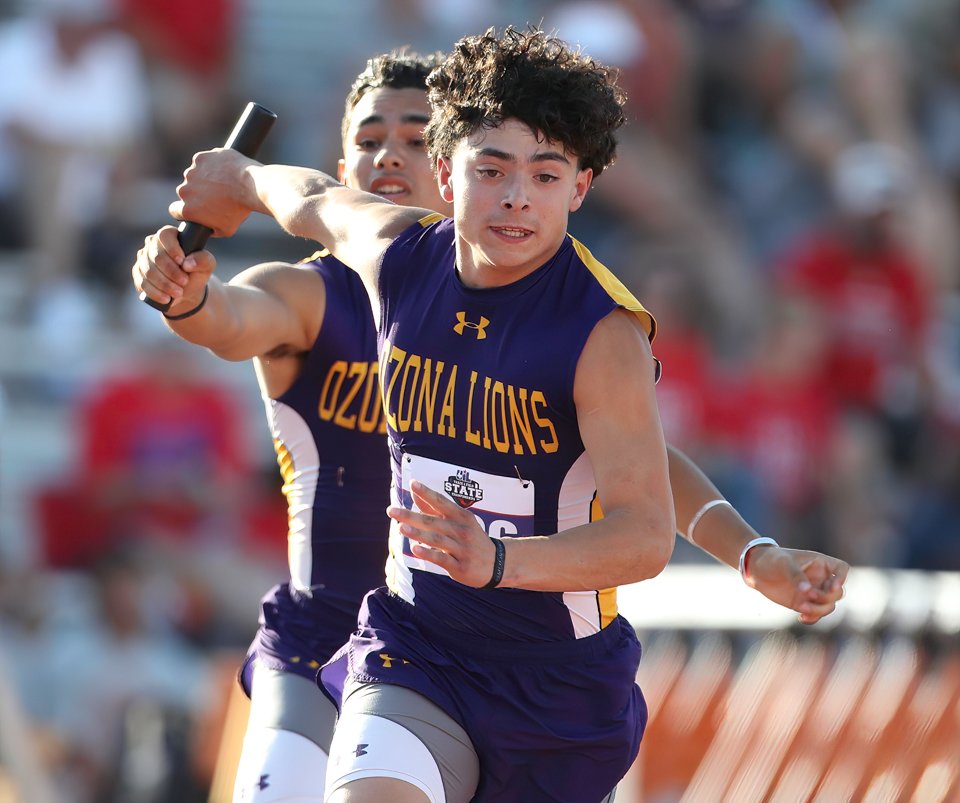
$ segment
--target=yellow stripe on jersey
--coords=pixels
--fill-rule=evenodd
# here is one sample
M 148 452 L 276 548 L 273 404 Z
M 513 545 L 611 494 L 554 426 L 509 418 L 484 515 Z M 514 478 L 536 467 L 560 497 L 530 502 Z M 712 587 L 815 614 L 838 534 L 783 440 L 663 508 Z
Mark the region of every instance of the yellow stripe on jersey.
M 294 480 L 295 468 L 293 455 L 281 440 L 274 439 L 274 446 L 281 475 L 284 482 L 282 491 L 285 495 L 290 491 L 290 487 Z
M 595 258 L 589 250 L 575 238 L 568 234 L 579 257 L 604 289 L 616 303 L 635 314 L 646 330 L 649 339 L 652 343 L 656 334 L 656 322 L 654 318 L 612 272 Z
M 656 334 L 656 320 L 610 270 L 596 259 L 590 251 L 575 238 L 571 236 L 571 241 L 578 256 L 604 289 L 616 303 L 635 314 L 646 330 L 649 339 L 652 343 Z M 616 587 L 597 591 L 600 616 L 600 629 L 607 627 L 618 615 Z M 604 517 L 598 498 L 594 496 L 591 506 L 590 520 L 595 521 Z
M 307 264 L 320 259 L 329 257 L 332 254 L 328 248 L 322 248 L 306 258 L 301 260 L 296 264 Z
M 608 626 L 616 617 L 618 613 L 617 598 L 617 589 L 615 587 L 607 589 L 598 590 L 598 604 L 600 615 L 600 628 L 602 629 Z M 593 522 L 603 518 L 603 512 L 597 495 L 595 494 L 591 503 L 590 516 L 590 521 Z
M 596 494 L 594 494 L 590 508 L 590 522 L 598 521 L 604 517 L 599 500 Z
M 397 563 L 392 546 L 388 547 L 388 558 L 385 565 L 385 583 L 389 590 L 395 594 L 399 594 L 400 587 L 397 581 Z
M 418 220 L 421 226 L 425 228 L 430 225 L 444 219 L 446 216 L 439 213 L 431 213 Z
M 293 531 L 294 527 L 293 508 L 290 499 L 290 494 L 294 490 L 295 468 L 293 455 L 281 440 L 275 439 L 273 440 L 281 475 L 283 480 L 282 492 L 287 501 L 288 523 L 287 540 L 288 563 L 292 568 L 295 564 Z
M 598 602 L 600 614 L 600 628 L 604 629 L 615 620 L 618 613 L 617 596 L 617 588 L 613 587 L 598 591 Z

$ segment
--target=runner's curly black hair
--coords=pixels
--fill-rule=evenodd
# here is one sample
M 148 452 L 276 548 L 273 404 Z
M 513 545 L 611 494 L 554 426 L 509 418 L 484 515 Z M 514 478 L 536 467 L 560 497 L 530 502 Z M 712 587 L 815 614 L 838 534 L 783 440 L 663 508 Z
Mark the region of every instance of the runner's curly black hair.
M 492 128 L 513 117 L 541 136 L 556 142 L 578 158 L 580 169 L 592 168 L 595 178 L 614 160 L 616 148 L 615 132 L 625 121 L 623 109 L 625 94 L 617 84 L 618 71 L 603 65 L 554 36 L 536 28 L 521 30 L 508 26 L 499 38 L 492 27 L 483 34 L 465 37 L 455 44 L 450 54 L 426 79 L 433 116 L 425 131 L 431 159 L 451 155 L 459 142 L 482 128 Z

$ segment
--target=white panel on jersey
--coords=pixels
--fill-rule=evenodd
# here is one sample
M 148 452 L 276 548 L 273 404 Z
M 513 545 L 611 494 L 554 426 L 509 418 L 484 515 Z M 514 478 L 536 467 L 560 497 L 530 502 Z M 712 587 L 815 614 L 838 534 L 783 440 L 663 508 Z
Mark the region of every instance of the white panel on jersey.
M 587 453 L 583 452 L 570 468 L 562 484 L 558 502 L 558 532 L 589 523 L 591 519 L 591 510 L 596 493 L 596 482 L 591 461 Z M 597 591 L 564 592 L 563 600 L 570 613 L 572 626 L 577 639 L 595 634 L 601 629 L 599 600 Z
M 576 638 L 582 638 L 596 634 L 600 629 L 600 612 L 598 604 L 598 595 L 596 591 L 580 591 L 576 592 L 564 592 L 563 600 L 570 614 L 571 621 Z
M 312 519 L 320 466 L 319 455 L 314 437 L 305 420 L 291 407 L 268 397 L 263 397 L 269 426 L 274 442 L 286 450 L 292 462 L 292 476 L 284 476 L 284 491 L 288 506 L 288 556 L 291 585 L 298 590 L 308 593 L 312 583 Z

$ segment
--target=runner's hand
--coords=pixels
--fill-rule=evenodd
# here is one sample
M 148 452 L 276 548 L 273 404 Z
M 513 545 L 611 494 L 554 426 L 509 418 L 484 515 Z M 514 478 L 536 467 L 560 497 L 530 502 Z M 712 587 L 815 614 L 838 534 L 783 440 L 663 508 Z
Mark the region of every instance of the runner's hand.
M 386 514 L 399 523 L 401 534 L 410 539 L 413 555 L 445 569 L 454 580 L 472 587 L 482 587 L 490 581 L 493 571 L 496 550 L 491 540 L 472 513 L 462 508 L 446 496 L 414 480 L 411 484 L 412 497 L 420 513 L 399 506 L 389 506 Z
M 767 547 L 751 551 L 746 582 L 770 600 L 798 612 L 801 624 L 813 624 L 833 611 L 844 592 L 844 584 L 849 568 L 846 562 L 814 551 L 789 549 L 778 547 Z

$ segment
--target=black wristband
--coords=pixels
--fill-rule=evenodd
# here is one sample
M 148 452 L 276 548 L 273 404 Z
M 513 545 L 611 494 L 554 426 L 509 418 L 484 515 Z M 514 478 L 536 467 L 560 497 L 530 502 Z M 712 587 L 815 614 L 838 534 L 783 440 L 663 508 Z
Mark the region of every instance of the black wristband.
M 490 581 L 486 585 L 481 588 L 485 589 L 493 589 L 497 587 L 503 578 L 505 566 L 505 546 L 500 538 L 490 538 L 495 547 L 495 555 L 493 571 Z
M 198 313 L 205 305 L 207 301 L 209 285 L 205 285 L 203 295 L 198 305 L 185 313 L 176 315 L 168 315 L 164 312 L 162 313 L 167 320 L 176 321 L 188 318 Z

